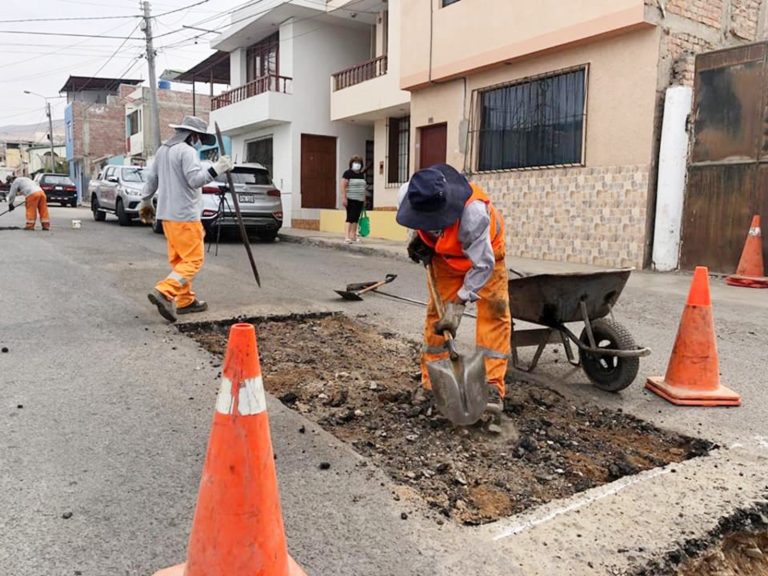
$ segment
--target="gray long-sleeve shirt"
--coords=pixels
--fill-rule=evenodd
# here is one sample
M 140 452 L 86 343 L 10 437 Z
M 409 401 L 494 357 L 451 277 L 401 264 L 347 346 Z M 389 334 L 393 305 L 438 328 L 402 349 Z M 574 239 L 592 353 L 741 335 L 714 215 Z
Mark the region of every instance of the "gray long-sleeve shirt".
M 17 194 L 19 194 L 26 197 L 33 193 L 42 191 L 41 187 L 35 182 L 29 178 L 25 177 L 17 177 L 11 185 L 8 198 L 8 203 L 11 204 L 13 203 Z
M 490 224 L 490 217 L 487 206 L 484 202 L 478 200 L 471 203 L 465 207 L 460 220 L 459 229 L 459 237 L 464 253 L 471 260 L 472 268 L 466 273 L 462 287 L 456 295 L 463 300 L 473 302 L 480 299 L 479 292 L 486 284 L 492 275 L 495 265 L 495 257 L 489 232 Z
M 172 142 L 175 137 L 160 147 L 153 163 L 147 171 L 144 189 L 144 199 L 150 198 L 157 192 L 157 219 L 181 222 L 197 221 L 201 219 L 202 203 L 202 194 L 201 187 L 213 180 L 215 176 L 212 172 L 201 165 L 195 149 L 183 141 Z

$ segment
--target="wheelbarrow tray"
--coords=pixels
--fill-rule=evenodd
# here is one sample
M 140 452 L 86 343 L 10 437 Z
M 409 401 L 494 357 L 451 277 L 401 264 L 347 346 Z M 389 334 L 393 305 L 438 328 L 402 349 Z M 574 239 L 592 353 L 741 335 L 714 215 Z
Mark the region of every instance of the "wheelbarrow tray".
M 558 329 L 565 323 L 583 321 L 582 301 L 586 305 L 586 316 L 592 321 L 608 315 L 620 296 L 633 269 L 628 269 L 556 274 L 541 274 L 509 279 L 508 286 L 511 314 L 513 318 Z

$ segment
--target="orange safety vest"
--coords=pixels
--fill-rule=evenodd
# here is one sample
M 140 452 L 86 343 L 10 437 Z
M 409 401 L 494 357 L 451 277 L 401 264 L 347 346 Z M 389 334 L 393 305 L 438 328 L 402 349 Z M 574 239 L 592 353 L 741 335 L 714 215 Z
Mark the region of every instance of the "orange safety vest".
M 435 251 L 435 253 L 445 258 L 447 263 L 453 268 L 464 273 L 468 272 L 472 267 L 472 262 L 465 254 L 459 236 L 459 231 L 461 218 L 443 230 L 436 242 L 431 235 L 420 230 L 418 233 L 422 240 Z M 472 202 L 481 201 L 486 204 L 490 218 L 489 234 L 496 261 L 504 259 L 505 254 L 504 224 L 503 219 L 492 204 L 486 193 L 476 184 L 471 184 L 472 194 L 465 204 L 465 208 Z

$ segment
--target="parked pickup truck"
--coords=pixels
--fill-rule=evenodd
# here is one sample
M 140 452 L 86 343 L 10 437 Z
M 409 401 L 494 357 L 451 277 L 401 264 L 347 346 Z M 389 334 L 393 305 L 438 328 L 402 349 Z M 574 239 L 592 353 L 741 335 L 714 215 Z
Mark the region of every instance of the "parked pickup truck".
M 105 221 L 107 212 L 115 214 L 121 226 L 131 225 L 132 220 L 138 218 L 138 209 L 141 199 L 144 182 L 143 168 L 139 166 L 116 166 L 106 166 L 96 179 L 89 184 L 89 189 L 92 213 L 95 221 Z

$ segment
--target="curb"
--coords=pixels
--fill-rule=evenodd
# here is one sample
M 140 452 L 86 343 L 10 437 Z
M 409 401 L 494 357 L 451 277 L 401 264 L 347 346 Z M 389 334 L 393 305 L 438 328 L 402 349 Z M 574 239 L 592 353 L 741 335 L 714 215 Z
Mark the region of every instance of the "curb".
M 345 244 L 340 242 L 327 240 L 321 238 L 311 237 L 303 237 L 280 233 L 278 236 L 281 242 L 308 245 L 317 247 L 334 249 L 354 253 L 361 255 L 380 256 L 408 262 L 410 262 L 410 260 L 405 252 L 405 246 L 402 254 L 397 252 L 375 247 Z

